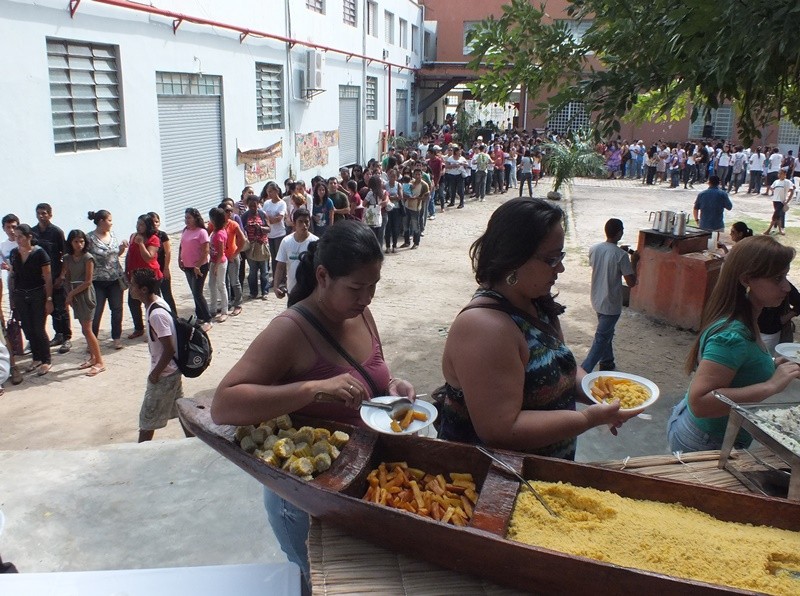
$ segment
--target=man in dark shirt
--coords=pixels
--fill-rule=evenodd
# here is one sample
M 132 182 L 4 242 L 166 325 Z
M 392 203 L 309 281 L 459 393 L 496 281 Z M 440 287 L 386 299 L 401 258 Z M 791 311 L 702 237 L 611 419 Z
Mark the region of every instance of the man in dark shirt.
M 62 270 L 62 261 L 66 246 L 65 236 L 62 230 L 51 223 L 52 213 L 52 206 L 46 203 L 41 203 L 36 206 L 36 213 L 38 225 L 32 228 L 33 235 L 37 242 L 47 253 L 50 258 L 53 284 L 53 290 L 52 294 L 53 302 L 52 323 L 55 335 L 49 345 L 54 346 L 60 346 L 59 353 L 63 354 L 69 352 L 71 348 L 71 327 L 68 309 L 65 304 L 66 294 L 62 282 L 59 278 Z

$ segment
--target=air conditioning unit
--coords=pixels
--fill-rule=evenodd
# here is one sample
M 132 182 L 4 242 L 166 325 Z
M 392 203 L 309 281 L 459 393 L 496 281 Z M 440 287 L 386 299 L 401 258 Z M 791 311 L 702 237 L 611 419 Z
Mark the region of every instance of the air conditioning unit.
M 324 54 L 321 52 L 313 49 L 307 51 L 307 65 L 305 75 L 305 95 L 309 98 L 324 91 L 323 84 Z

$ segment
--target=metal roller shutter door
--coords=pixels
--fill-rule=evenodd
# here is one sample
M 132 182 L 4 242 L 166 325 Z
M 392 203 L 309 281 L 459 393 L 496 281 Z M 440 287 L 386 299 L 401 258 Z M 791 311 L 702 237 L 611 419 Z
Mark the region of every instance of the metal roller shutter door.
M 340 97 L 339 102 L 339 165 L 342 166 L 358 163 L 360 154 L 359 147 L 360 132 L 359 131 L 359 99 L 357 95 L 356 97 Z
M 161 156 L 165 212 L 163 216 L 166 231 L 175 231 L 184 228 L 184 212 L 187 207 L 196 207 L 206 219 L 209 208 L 217 206 L 224 197 L 224 175 L 220 96 L 187 97 L 183 96 L 158 96 L 158 103 Z

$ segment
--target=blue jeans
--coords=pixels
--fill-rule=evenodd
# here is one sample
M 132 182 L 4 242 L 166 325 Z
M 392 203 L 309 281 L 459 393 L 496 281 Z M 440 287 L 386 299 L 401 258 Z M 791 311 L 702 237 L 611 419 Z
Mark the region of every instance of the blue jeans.
M 242 287 L 239 278 L 240 263 L 242 258 L 241 254 L 237 254 L 236 256 L 228 260 L 227 271 L 227 285 L 231 292 L 231 296 L 230 305 L 235 308 L 241 306 L 242 302 Z
M 298 565 L 307 584 L 310 582 L 310 566 L 308 555 L 307 542 L 310 524 L 310 518 L 306 513 L 273 492 L 264 488 L 264 504 L 270 525 L 282 549 L 289 561 Z
M 251 298 L 255 298 L 258 296 L 259 282 L 259 274 L 260 276 L 260 285 L 262 295 L 268 295 L 269 289 L 269 282 L 267 273 L 268 265 L 268 261 L 256 261 L 248 258 L 247 261 L 249 268 L 248 278 L 249 292 Z
M 610 368 L 614 366 L 614 358 L 612 342 L 616 323 L 621 315 L 608 315 L 597 313 L 598 323 L 593 343 L 587 356 L 581 366 L 586 372 L 591 372 L 598 362 Z
M 723 438 L 711 435 L 696 426 L 689 412 L 687 399 L 685 397 L 675 406 L 667 424 L 667 431 L 668 445 L 671 452 L 679 451 L 684 452 L 691 452 L 713 450 L 718 450 L 722 447 Z M 739 449 L 748 447 L 751 441 L 737 438 L 734 444 L 735 448 Z

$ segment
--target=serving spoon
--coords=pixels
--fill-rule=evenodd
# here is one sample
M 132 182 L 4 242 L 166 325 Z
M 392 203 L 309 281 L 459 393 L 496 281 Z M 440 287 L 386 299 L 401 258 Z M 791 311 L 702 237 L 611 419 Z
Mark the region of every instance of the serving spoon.
M 387 411 L 392 419 L 398 419 L 403 417 L 409 410 L 413 408 L 413 402 L 407 398 L 403 397 L 398 397 L 398 398 L 388 403 L 384 403 L 367 400 L 362 400 L 362 406 L 366 406 L 373 407 Z M 428 394 L 416 394 L 417 398 L 426 396 Z
M 488 450 L 481 446 L 477 445 L 475 447 L 481 452 L 514 476 L 523 483 L 533 494 L 550 515 L 554 517 L 559 517 L 550 507 L 536 489 L 523 477 L 506 462 L 496 456 Z

